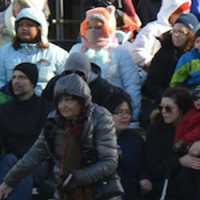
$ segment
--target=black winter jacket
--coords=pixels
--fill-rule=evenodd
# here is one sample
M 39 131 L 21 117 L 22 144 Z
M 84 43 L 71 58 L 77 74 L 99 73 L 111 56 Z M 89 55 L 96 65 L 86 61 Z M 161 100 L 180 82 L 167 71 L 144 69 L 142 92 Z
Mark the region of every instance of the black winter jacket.
M 157 123 L 152 123 L 147 133 L 146 146 L 146 154 L 148 174 L 153 184 L 153 190 L 150 195 L 149 199 L 154 200 L 159 200 L 160 198 L 164 183 L 167 177 L 169 181 L 167 191 L 167 195 L 166 199 L 181 200 L 195 199 L 196 186 L 200 186 L 195 184 L 195 173 L 192 169 L 182 167 L 179 161 L 179 156 L 173 150 L 174 139 L 175 131 L 175 126 L 163 123 L 164 122 L 155 122 Z
M 162 41 L 161 42 L 162 47 L 161 48 L 157 53 L 152 60 L 148 73 L 147 78 L 142 89 L 144 96 L 149 97 L 149 98 L 155 100 L 157 104 L 159 102 L 162 95 L 165 90 L 169 85 L 171 78 L 175 69 L 177 61 L 184 52 L 179 50 L 175 47 L 174 46 L 171 39 L 171 35 L 169 32 L 169 35 Z

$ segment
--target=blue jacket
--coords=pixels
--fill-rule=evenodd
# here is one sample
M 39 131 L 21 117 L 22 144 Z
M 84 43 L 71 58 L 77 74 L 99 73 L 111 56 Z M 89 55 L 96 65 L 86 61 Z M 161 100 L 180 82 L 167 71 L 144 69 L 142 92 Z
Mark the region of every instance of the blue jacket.
M 191 12 L 195 15 L 196 15 L 196 16 L 200 22 L 200 1 L 198 0 L 192 0 Z
M 196 50 L 198 49 L 193 48 L 191 51 L 187 52 L 181 56 L 177 64 L 173 75 L 170 84 L 170 86 L 174 87 L 180 85 L 184 85 L 190 88 L 194 88 L 200 85 L 200 53 Z
M 50 79 L 57 74 L 59 74 L 64 70 L 64 66 L 65 62 L 68 57 L 68 52 L 61 48 L 51 43 L 49 43 L 49 47 L 46 49 L 41 49 L 37 48 L 36 44 L 22 44 L 20 49 L 16 50 L 13 47 L 11 43 L 8 43 L 0 49 L 0 87 L 4 86 L 7 82 L 11 79 L 13 70 L 16 65 L 23 62 L 29 62 L 37 64 L 37 65 L 39 72 L 39 79 L 36 88 L 36 94 L 40 94 L 42 90 Z

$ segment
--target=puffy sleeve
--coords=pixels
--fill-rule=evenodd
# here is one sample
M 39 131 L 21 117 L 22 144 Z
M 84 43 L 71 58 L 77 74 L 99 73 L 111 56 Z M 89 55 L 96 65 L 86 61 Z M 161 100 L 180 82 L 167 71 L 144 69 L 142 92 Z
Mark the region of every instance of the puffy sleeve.
M 122 89 L 123 89 L 131 96 L 133 109 L 133 116 L 135 120 L 137 120 L 139 116 L 141 104 L 141 88 L 144 80 L 140 75 L 140 70 L 138 66 L 134 63 L 132 58 L 129 53 L 128 50 L 123 48 L 123 49 L 119 50 L 121 51 L 119 61 L 119 66 L 120 77 L 122 81 Z

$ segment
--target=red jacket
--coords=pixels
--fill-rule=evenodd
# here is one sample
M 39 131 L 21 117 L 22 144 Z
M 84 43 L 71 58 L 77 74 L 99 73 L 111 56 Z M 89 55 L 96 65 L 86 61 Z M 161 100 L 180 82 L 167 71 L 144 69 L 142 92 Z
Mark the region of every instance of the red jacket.
M 196 141 L 199 140 L 200 140 L 200 111 L 199 111 L 193 107 L 193 108 L 186 113 L 183 118 L 178 124 L 176 127 L 175 143 L 176 142 L 180 140 L 187 144 L 191 144 Z

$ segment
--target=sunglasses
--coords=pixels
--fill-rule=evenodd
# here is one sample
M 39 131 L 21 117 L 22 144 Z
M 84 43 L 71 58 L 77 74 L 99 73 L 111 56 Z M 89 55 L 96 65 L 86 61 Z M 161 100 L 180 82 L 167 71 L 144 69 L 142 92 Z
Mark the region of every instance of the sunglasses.
M 170 106 L 166 106 L 168 105 L 164 106 L 160 105 L 158 107 L 161 112 L 164 108 L 167 113 L 171 113 L 173 110 L 174 109 Z

